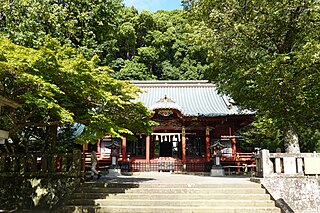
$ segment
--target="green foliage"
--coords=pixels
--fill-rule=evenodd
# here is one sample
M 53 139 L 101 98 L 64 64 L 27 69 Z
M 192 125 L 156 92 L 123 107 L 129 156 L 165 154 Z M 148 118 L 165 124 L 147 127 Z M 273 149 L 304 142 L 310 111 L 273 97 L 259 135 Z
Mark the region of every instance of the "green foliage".
M 256 110 L 261 116 L 271 118 L 277 127 L 284 131 L 292 130 L 298 134 L 304 129 L 310 128 L 314 130 L 319 128 L 319 115 L 320 107 L 318 103 L 320 91 L 319 65 L 320 59 L 319 55 L 320 47 L 319 38 L 320 26 L 319 5 L 318 1 L 311 0 L 291 1 L 287 0 L 281 1 L 212 1 L 204 0 L 196 1 L 190 0 L 185 2 L 185 7 L 191 10 L 191 15 L 195 17 L 200 21 L 197 27 L 199 33 L 194 36 L 194 40 L 200 44 L 205 45 L 210 49 L 211 67 L 206 74 L 210 79 L 215 80 L 221 90 L 231 95 L 237 103 L 246 108 Z
M 202 79 L 207 67 L 207 49 L 203 46 L 195 45 L 189 42 L 189 38 L 193 31 L 184 15 L 184 11 L 159 11 L 155 13 L 148 11 L 143 11 L 139 14 L 135 7 L 124 7 L 121 0 L 109 0 L 97 1 L 85 0 L 81 1 L 75 0 L 66 1 L 42 0 L 14 0 L 9 2 L 5 0 L 0 0 L 0 37 L 5 37 L 20 45 L 38 49 L 43 46 L 47 35 L 57 39 L 62 45 L 68 44 L 82 52 L 85 58 L 89 60 L 96 54 L 100 60 L 99 64 L 112 67 L 116 71 L 115 77 L 122 80 L 134 80 L 155 78 L 168 80 L 173 79 Z M 120 59 L 124 61 L 129 60 L 125 65 L 118 66 Z M 181 70 L 178 74 L 167 72 Z M 138 74 L 131 74 L 141 68 Z
M 63 126 L 69 123 L 81 123 L 86 125 L 86 132 L 95 138 L 102 137 L 109 134 L 119 137 L 124 134 L 132 134 L 132 132 L 148 132 L 151 125 L 150 118 L 150 112 L 140 103 L 132 103 L 140 89 L 125 82 L 119 81 L 110 77 L 110 68 L 98 66 L 99 58 L 95 56 L 88 60 L 75 49 L 67 45 L 62 46 L 54 39 L 48 40 L 45 46 L 37 50 L 16 45 L 5 39 L 1 39 L 0 42 L 3 58 L 0 62 L 0 94 L 23 105 L 15 111 L 9 108 L 1 116 L 1 128 L 8 129 L 13 139 L 26 141 L 36 137 L 33 133 L 36 128 L 39 132 L 36 136 L 45 140 L 48 135 L 49 127 L 56 126 Z M 89 140 L 84 140 L 81 142 L 93 142 L 97 140 Z
M 138 80 L 153 80 L 156 78 L 149 71 L 149 70 L 144 63 L 135 62 L 135 60 L 131 61 L 126 59 L 124 67 L 118 72 L 114 74 L 114 77 L 118 79 L 127 80 L 133 80 L 131 79 Z
M 43 0 L 14 0 L 12 1 L 0 0 L 0 26 L 1 30 L 0 35 L 11 39 L 14 43 L 33 48 L 40 48 L 44 43 L 47 35 L 58 39 L 61 44 L 70 44 L 74 47 L 81 49 L 86 57 L 90 58 L 96 55 L 106 60 L 113 56 L 113 51 L 118 48 L 116 45 L 117 41 L 115 35 L 118 29 L 121 11 L 124 7 L 121 0 L 84 0 L 80 1 L 76 0 L 65 1 Z
M 250 152 L 254 151 L 253 148 L 257 148 L 266 149 L 270 150 L 271 152 L 275 152 L 277 148 L 281 148 L 282 152 L 284 150 L 283 143 L 283 137 L 279 129 L 273 120 L 269 118 L 257 116 L 254 122 L 245 127 L 241 130 L 241 134 L 246 138 L 245 143 L 242 144 L 243 148 L 245 151 Z
M 320 152 L 320 130 L 315 130 L 315 131 L 311 129 L 303 129 L 305 130 L 301 131 L 302 133 L 300 136 L 301 146 L 301 150 L 303 150 L 305 152 L 312 152 L 317 151 L 315 152 Z
M 139 17 L 138 22 L 137 33 L 142 30 L 144 34 L 142 35 L 139 42 L 139 33 L 138 36 L 138 41 L 137 43 L 142 45 L 137 47 L 137 58 L 132 61 L 145 64 L 150 71 L 157 79 L 168 80 L 186 80 L 203 79 L 204 73 L 208 67 L 207 59 L 207 50 L 205 46 L 195 45 L 189 42 L 190 35 L 194 32 L 184 15 L 184 11 L 159 11 L 154 14 L 143 12 L 139 15 L 143 17 L 148 15 L 148 24 L 142 24 Z M 140 26 L 144 26 L 143 31 Z
M 275 152 L 278 147 L 284 152 L 284 139 L 282 133 L 277 125 L 277 122 L 272 120 L 274 119 L 257 116 L 256 117 L 255 121 L 241 130 L 241 133 L 246 139 L 244 143 L 242 143 L 242 151 L 252 152 L 254 147 L 264 149 L 268 149 L 272 152 Z M 311 152 L 315 151 L 320 152 L 320 134 L 319 130 L 315 130 L 311 128 L 302 127 L 299 131 L 300 144 L 301 148 L 301 152 Z

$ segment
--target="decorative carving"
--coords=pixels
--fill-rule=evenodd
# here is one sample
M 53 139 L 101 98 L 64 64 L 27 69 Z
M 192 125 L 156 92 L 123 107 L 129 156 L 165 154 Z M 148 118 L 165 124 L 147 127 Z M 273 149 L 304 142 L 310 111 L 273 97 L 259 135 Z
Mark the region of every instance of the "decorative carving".
M 174 113 L 170 110 L 161 110 L 157 113 L 162 116 L 167 117 L 173 114 Z
M 165 97 L 160 99 L 161 100 L 157 101 L 157 103 L 162 102 L 170 102 L 175 103 L 175 101 L 174 101 L 170 98 L 168 98 L 165 94 Z
M 180 127 L 182 126 L 181 122 L 180 122 L 177 120 L 169 120 L 165 121 L 161 121 L 159 122 L 160 124 L 160 126 L 167 126 L 176 127 Z

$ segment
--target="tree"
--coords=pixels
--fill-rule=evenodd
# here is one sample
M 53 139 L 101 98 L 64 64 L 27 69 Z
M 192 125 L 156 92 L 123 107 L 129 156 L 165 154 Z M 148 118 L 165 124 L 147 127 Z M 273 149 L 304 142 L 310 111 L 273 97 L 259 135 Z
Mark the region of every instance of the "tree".
M 130 60 L 132 56 L 135 55 L 136 38 L 136 34 L 135 30 L 133 26 L 130 22 L 125 22 L 120 26 L 119 33 L 119 37 L 118 41 L 123 47 L 125 54 L 126 59 Z
M 143 11 L 139 14 L 135 7 L 124 7 L 121 0 L 85 0 L 81 1 L 75 0 L 64 1 L 46 0 L 14 0 L 10 1 L 0 0 L 0 37 L 7 37 L 16 44 L 38 49 L 44 44 L 47 35 L 57 39 L 62 44 L 68 44 L 82 52 L 85 58 L 90 60 L 94 55 L 98 55 L 100 60 L 99 64 L 112 67 L 117 74 L 113 75 L 120 79 L 150 79 L 150 75 L 162 80 L 176 79 L 203 79 L 203 73 L 207 68 L 207 52 L 206 47 L 193 44 L 188 40 L 193 31 L 182 10 L 170 11 L 159 11 L 155 13 L 148 11 Z M 134 74 L 126 67 L 147 67 L 148 71 Z M 180 75 L 167 73 L 171 70 L 182 70 Z M 140 76 L 145 72 L 147 76 Z M 187 64 L 191 65 L 189 70 Z
M 0 36 L 11 39 L 14 43 L 28 47 L 35 48 L 40 48 L 44 43 L 47 35 L 57 39 L 62 44 L 71 44 L 72 46 L 81 50 L 86 58 L 89 59 L 97 54 L 101 60 L 100 64 L 107 64 L 114 59 L 114 52 L 118 51 L 117 40 L 116 36 L 120 22 L 120 16 L 124 6 L 121 0 L 84 0 L 80 1 L 76 0 L 63 1 L 49 0 L 11 0 L 13 1 L 0 0 Z
M 115 77 L 119 79 L 127 79 L 144 80 L 152 78 L 167 80 L 179 80 L 203 79 L 205 70 L 208 68 L 206 46 L 195 45 L 189 42 L 190 34 L 193 34 L 193 28 L 188 24 L 188 20 L 184 16 L 184 12 L 179 10 L 173 11 L 160 11 L 153 13 L 147 11 L 143 11 L 135 16 L 130 7 L 125 14 L 130 14 L 128 19 L 121 25 L 120 33 L 118 42 L 121 51 L 116 54 L 117 58 L 111 64 L 116 72 Z M 129 59 L 130 62 L 126 61 L 125 67 L 121 60 Z M 138 70 L 138 74 L 134 74 L 133 70 Z M 133 45 L 129 48 L 128 41 Z
M 198 42 L 207 45 L 210 49 L 210 55 L 212 59 L 211 70 L 207 73 L 210 78 L 216 82 L 221 90 L 231 95 L 237 103 L 246 108 L 254 110 L 263 117 L 271 118 L 282 131 L 286 152 L 295 153 L 300 151 L 298 138 L 299 130 L 306 128 L 319 129 L 319 108 L 320 82 L 319 74 L 320 56 L 319 29 L 320 25 L 319 2 L 314 0 L 299 0 L 293 1 L 289 0 L 273 1 L 262 0 L 258 1 L 245 1 L 239 0 L 235 1 L 197 0 L 184 0 L 185 8 L 190 10 L 191 14 L 199 20 L 198 33 L 195 37 Z
M 96 138 L 102 137 L 108 134 L 118 137 L 125 134 L 133 134 L 133 132 L 148 132 L 151 125 L 150 112 L 140 103 L 133 102 L 140 90 L 136 87 L 125 82 L 119 81 L 110 77 L 110 68 L 98 66 L 99 60 L 96 55 L 90 60 L 86 59 L 73 48 L 67 45 L 62 46 L 54 39 L 48 40 L 45 46 L 37 50 L 16 45 L 5 39 L 0 39 L 0 94 L 23 105 L 15 111 L 8 109 L 7 113 L 1 115 L 0 128 L 9 130 L 13 140 L 16 145 L 32 139 L 39 138 L 44 141 L 54 141 L 57 133 L 57 127 L 72 123 L 86 124 L 86 129 L 81 142 L 94 142 Z

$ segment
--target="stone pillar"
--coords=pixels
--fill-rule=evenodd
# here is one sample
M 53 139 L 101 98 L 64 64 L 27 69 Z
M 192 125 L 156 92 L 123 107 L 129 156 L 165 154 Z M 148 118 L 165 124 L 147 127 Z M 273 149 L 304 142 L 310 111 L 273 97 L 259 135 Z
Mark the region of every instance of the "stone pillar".
M 122 138 L 122 145 L 121 149 L 122 153 L 122 161 L 124 161 L 122 162 L 127 161 L 127 157 L 126 146 L 126 138 L 124 135 Z
M 206 150 L 205 161 L 208 162 L 210 161 L 210 129 L 207 125 L 206 130 Z
M 275 171 L 277 174 L 281 174 L 281 160 L 278 156 L 276 159 L 275 157 Z
M 273 172 L 273 165 L 270 159 L 270 155 L 269 150 L 265 149 L 261 150 L 261 160 L 260 158 L 261 162 L 261 169 L 260 167 L 262 173 L 262 177 L 269 177 Z
M 79 150 L 73 150 L 72 156 L 73 162 L 72 168 L 74 169 L 73 171 L 73 175 L 77 177 L 80 177 L 81 175 L 81 151 Z
M 150 162 L 150 135 L 147 135 L 146 138 L 146 163 L 149 164 Z
M 186 140 L 185 131 L 185 127 L 182 127 L 182 162 L 185 163 L 186 161 Z
M 298 157 L 297 160 L 297 173 L 303 175 L 304 174 L 303 169 L 303 162 L 302 158 Z

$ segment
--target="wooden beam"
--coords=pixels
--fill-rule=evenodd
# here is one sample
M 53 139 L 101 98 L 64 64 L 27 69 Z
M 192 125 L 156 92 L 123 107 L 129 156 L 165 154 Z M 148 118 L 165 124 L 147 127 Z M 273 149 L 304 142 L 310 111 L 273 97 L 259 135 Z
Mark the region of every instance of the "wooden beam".
M 17 108 L 21 106 L 21 105 L 15 102 L 3 97 L 4 96 L 0 96 L 0 106 L 9 106 L 13 108 Z

